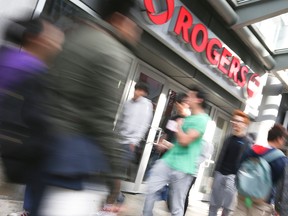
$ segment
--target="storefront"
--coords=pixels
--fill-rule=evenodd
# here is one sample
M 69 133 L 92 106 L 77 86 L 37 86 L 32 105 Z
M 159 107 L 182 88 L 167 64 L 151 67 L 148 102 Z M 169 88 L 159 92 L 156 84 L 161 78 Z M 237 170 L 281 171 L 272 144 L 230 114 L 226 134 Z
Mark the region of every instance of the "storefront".
M 206 26 L 180 1 L 162 1 L 158 2 L 149 0 L 143 0 L 141 6 L 140 10 L 135 12 L 139 25 L 145 30 L 141 43 L 141 54 L 138 53 L 138 57 L 144 60 L 151 65 L 158 69 L 160 75 L 166 77 L 170 86 L 169 77 L 183 86 L 188 86 L 192 84 L 200 85 L 209 92 L 209 107 L 207 110 L 215 124 L 215 129 L 210 133 L 215 147 L 211 159 L 204 162 L 201 166 L 194 190 L 201 199 L 207 199 L 207 196 L 210 192 L 214 163 L 220 153 L 223 139 L 230 131 L 230 116 L 233 109 L 244 109 L 249 113 L 252 118 L 257 116 L 258 107 L 261 102 L 261 91 L 266 78 L 261 69 L 262 75 L 256 73 L 240 59 L 235 50 L 234 51 Z M 152 127 L 149 134 L 143 156 L 138 171 L 135 183 L 131 189 L 135 191 L 142 191 L 140 184 L 145 180 L 145 170 L 149 170 L 149 157 L 151 149 L 153 154 L 153 148 L 150 144 L 155 141 L 156 129 L 164 129 L 162 124 L 163 118 L 159 120 L 160 114 L 155 113 L 154 119 L 152 123 Z M 162 112 L 165 114 L 169 103 L 169 94 L 163 92 L 165 98 L 163 104 L 166 103 Z M 177 91 L 177 89 L 169 87 L 169 91 L 171 90 Z M 157 105 L 161 106 L 161 100 Z M 155 68 L 152 72 L 156 73 Z M 143 68 L 140 72 L 144 72 Z
M 138 158 L 128 171 L 129 177 L 122 183 L 122 190 L 134 193 L 142 193 L 145 189 L 145 181 L 149 173 L 150 168 L 157 155 L 155 147 L 165 126 L 164 122 L 174 113 L 173 103 L 177 92 L 185 92 L 190 85 L 197 84 L 207 91 L 208 101 L 207 113 L 211 116 L 215 126 L 210 134 L 214 144 L 214 151 L 210 159 L 204 162 L 201 167 L 194 190 L 198 194 L 205 197 L 210 193 L 214 163 L 221 150 L 223 140 L 230 131 L 230 121 L 231 112 L 235 109 L 246 109 L 252 118 L 257 116 L 258 107 L 261 101 L 261 93 L 262 87 L 265 82 L 264 70 L 249 58 L 249 54 L 240 49 L 235 51 L 220 38 L 231 37 L 225 33 L 216 35 L 194 14 L 192 9 L 187 7 L 180 0 L 160 1 L 158 5 L 152 0 L 139 0 L 140 7 L 134 9 L 133 13 L 143 32 L 139 46 L 136 52 L 136 57 L 131 56 L 130 74 L 122 82 L 123 95 L 121 99 L 122 103 L 132 97 L 135 83 L 140 80 L 149 84 L 150 92 L 148 97 L 153 103 L 154 115 L 151 125 L 146 137 L 141 143 L 138 154 Z M 57 1 L 39 1 L 37 11 L 42 10 L 41 15 L 49 18 L 64 31 L 74 28 L 75 20 L 75 14 L 88 14 L 98 20 L 97 5 L 94 0 L 59 0 Z M 245 62 L 237 55 L 238 50 L 245 56 Z M 231 42 L 236 47 L 237 49 L 237 40 Z M 194 9 L 199 10 L 197 4 Z M 250 66 L 244 63 L 249 61 Z

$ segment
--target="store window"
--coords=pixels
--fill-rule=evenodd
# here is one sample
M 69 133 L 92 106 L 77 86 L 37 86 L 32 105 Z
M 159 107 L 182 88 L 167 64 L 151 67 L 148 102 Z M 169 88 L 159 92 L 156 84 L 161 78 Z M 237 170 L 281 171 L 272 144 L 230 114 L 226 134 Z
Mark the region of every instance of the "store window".
M 68 0 L 59 0 L 57 1 L 46 1 L 46 3 L 42 13 L 41 12 L 41 16 L 48 19 L 54 24 L 60 28 L 66 33 L 74 29 L 78 26 L 80 16 L 81 17 L 88 17 L 93 20 L 93 19 L 97 19 L 70 1 Z

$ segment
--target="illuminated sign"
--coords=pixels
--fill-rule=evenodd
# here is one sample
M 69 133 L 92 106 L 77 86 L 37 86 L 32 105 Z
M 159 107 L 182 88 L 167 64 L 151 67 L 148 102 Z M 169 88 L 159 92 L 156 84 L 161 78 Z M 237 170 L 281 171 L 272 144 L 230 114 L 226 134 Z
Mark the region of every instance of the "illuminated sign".
M 248 76 L 249 69 L 246 65 L 242 65 L 239 58 L 237 56 L 233 56 L 229 50 L 223 46 L 222 42 L 217 38 L 208 38 L 208 28 L 202 23 L 193 24 L 193 15 L 185 6 L 179 6 L 175 7 L 175 0 L 161 0 L 161 4 L 165 4 L 165 11 L 157 12 L 154 0 L 143 0 L 149 22 L 156 25 L 162 25 L 170 21 L 169 25 L 168 32 L 176 36 L 183 42 L 186 43 L 191 50 L 197 53 L 202 53 L 205 57 L 205 61 L 207 64 L 215 66 L 220 72 L 224 74 L 238 86 L 246 89 L 247 93 L 244 95 L 250 98 L 254 96 L 260 87 L 259 75 L 254 72 L 252 76 Z

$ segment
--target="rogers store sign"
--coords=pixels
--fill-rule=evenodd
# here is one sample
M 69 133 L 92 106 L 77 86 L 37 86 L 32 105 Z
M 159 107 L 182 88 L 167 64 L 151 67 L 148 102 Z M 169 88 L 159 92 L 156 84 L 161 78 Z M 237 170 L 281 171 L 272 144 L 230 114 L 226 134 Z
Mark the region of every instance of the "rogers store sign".
M 204 24 L 200 23 L 193 24 L 193 15 L 185 6 L 179 6 L 175 7 L 175 0 L 143 0 L 144 6 L 149 22 L 155 25 L 162 25 L 170 21 L 169 25 L 168 32 L 176 36 L 189 46 L 194 52 L 204 54 L 206 63 L 212 65 L 234 82 L 238 87 L 244 88 L 245 92 L 245 96 L 249 98 L 253 97 L 257 93 L 260 86 L 260 78 L 258 74 L 254 73 L 250 76 L 248 76 L 249 68 L 245 65 L 241 65 L 240 59 L 236 56 L 233 56 L 229 50 L 223 46 L 222 42 L 217 37 L 209 38 L 208 29 Z M 157 12 L 155 3 L 161 1 L 161 4 L 165 3 L 165 11 Z

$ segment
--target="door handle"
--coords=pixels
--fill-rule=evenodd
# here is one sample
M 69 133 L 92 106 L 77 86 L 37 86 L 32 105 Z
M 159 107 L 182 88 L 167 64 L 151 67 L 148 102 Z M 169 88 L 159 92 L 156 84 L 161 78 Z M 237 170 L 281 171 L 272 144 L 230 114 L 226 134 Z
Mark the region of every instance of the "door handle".
M 156 142 L 153 142 L 154 145 L 158 145 L 159 144 L 160 139 L 162 135 L 163 129 L 161 128 L 160 127 L 156 130 L 156 135 L 157 135 L 157 132 L 158 132 L 158 136 Z M 159 132 L 158 131 L 159 131 Z
M 211 165 L 209 164 L 214 164 L 215 162 L 213 160 L 209 159 L 207 160 L 205 160 L 204 163 L 204 167 L 207 168 Z

